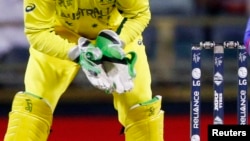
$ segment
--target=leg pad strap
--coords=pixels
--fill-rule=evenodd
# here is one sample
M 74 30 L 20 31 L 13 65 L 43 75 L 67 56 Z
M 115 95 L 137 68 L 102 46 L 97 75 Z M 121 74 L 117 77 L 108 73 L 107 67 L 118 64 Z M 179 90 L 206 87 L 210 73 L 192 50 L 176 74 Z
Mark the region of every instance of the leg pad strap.
M 51 108 L 49 106 L 45 101 L 41 99 L 28 94 L 22 93 L 17 93 L 13 100 L 12 109 L 9 115 L 9 121 L 7 131 L 5 135 L 4 141 L 25 141 L 32 140 L 46 141 L 50 132 L 50 130 L 52 122 L 52 117 L 53 117 Z
M 126 120 L 125 135 L 126 141 L 163 141 L 164 139 L 163 134 L 164 116 L 164 112 L 161 108 L 161 97 L 156 97 L 150 101 L 145 103 L 140 104 L 136 106 L 133 106 L 129 112 Z

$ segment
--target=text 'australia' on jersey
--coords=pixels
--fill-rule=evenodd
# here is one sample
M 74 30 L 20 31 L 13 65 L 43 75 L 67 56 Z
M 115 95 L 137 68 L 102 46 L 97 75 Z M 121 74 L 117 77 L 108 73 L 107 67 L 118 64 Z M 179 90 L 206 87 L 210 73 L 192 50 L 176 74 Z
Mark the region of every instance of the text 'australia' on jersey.
M 94 38 L 98 34 L 100 30 L 105 29 L 117 29 L 120 24 L 123 18 L 122 17 L 119 13 L 115 5 L 115 0 L 57 0 L 56 3 L 56 19 L 64 26 L 68 28 L 82 36 L 84 36 L 90 38 Z

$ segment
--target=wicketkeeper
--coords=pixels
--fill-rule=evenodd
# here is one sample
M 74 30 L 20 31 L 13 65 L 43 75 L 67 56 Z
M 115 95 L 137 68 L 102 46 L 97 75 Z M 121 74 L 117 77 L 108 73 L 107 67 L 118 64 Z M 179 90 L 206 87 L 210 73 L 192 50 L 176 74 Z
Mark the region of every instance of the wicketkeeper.
M 11 112 L 9 114 L 8 128 L 3 141 L 46 141 L 50 133 L 53 117 L 53 113 L 60 98 L 73 80 L 80 69 L 85 73 L 89 81 L 92 85 L 108 94 L 112 94 L 114 107 L 118 112 L 119 122 L 124 126 L 124 130 L 126 141 L 163 141 L 163 128 L 164 112 L 161 108 L 161 95 L 153 96 L 151 89 L 151 76 L 144 45 L 143 44 L 142 33 L 147 26 L 151 18 L 150 8 L 148 0 L 24 0 L 24 17 L 25 33 L 30 45 L 30 55 L 25 74 L 25 90 L 17 93 L 13 100 Z

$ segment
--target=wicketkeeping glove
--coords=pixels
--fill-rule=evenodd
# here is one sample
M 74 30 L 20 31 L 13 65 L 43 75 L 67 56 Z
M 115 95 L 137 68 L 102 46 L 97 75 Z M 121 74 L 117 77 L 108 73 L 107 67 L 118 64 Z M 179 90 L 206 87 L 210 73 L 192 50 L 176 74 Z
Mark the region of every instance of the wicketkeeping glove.
M 103 90 L 107 92 L 105 93 L 109 93 L 113 91 L 113 83 L 111 82 L 103 68 L 103 66 L 100 61 L 103 55 L 101 50 L 93 45 L 88 39 L 81 37 L 78 41 L 78 45 L 70 50 L 69 53 L 69 58 L 72 60 L 74 60 L 79 63 L 81 67 L 87 78 L 93 86 L 101 90 Z
M 103 54 L 102 62 L 106 72 L 110 80 L 112 80 L 114 84 L 114 88 L 117 93 L 121 94 L 129 91 L 133 89 L 134 85 L 133 79 L 135 78 L 136 74 L 134 67 L 137 57 L 135 52 L 130 52 L 126 55 L 123 49 L 124 45 L 122 41 L 120 40 L 118 35 L 113 31 L 109 30 L 102 30 L 98 35 L 96 39 L 96 46 L 101 49 L 101 50 Z

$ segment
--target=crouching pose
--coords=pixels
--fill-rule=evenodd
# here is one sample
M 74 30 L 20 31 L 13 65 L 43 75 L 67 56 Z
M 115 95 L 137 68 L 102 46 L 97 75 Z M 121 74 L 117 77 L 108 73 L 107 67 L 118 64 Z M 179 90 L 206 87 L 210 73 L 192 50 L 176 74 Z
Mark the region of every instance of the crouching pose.
M 114 107 L 118 112 L 118 117 L 119 121 L 124 127 L 124 132 L 126 141 L 163 141 L 163 126 L 164 112 L 161 108 L 161 95 L 153 96 L 151 89 L 151 76 L 142 38 L 142 33 L 149 23 L 151 16 L 148 0 L 24 0 L 24 17 L 25 33 L 30 45 L 29 51 L 30 55 L 27 65 L 24 82 L 25 84 L 25 90 L 17 93 L 13 99 L 12 108 L 9 114 L 8 128 L 4 140 L 7 141 L 46 141 L 48 138 L 53 119 L 53 113 L 60 98 L 75 77 L 79 70 L 83 71 L 86 75 L 86 77 L 93 86 L 112 96 Z

